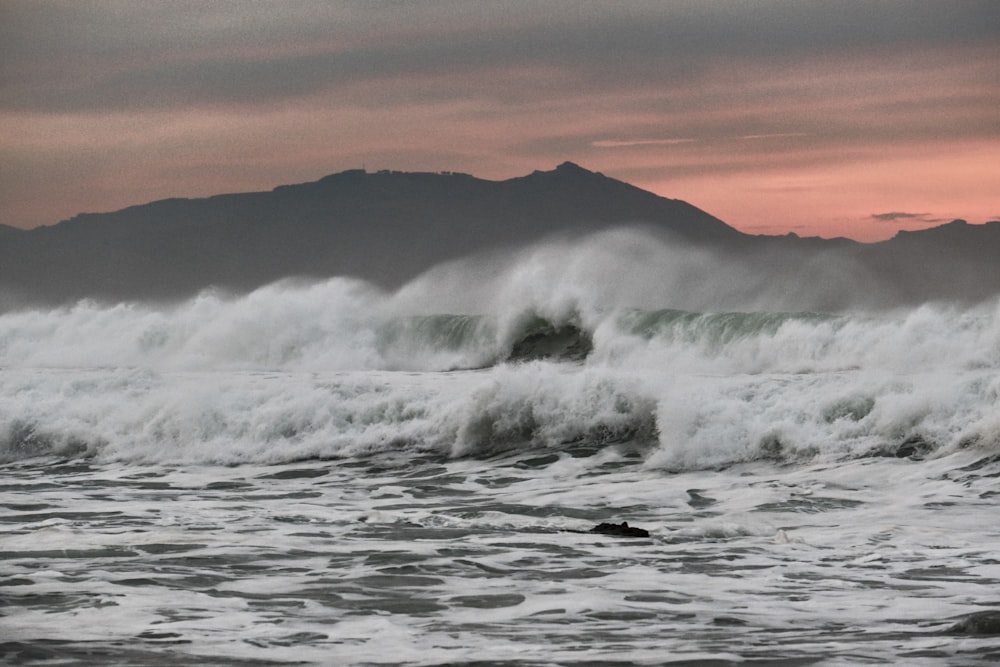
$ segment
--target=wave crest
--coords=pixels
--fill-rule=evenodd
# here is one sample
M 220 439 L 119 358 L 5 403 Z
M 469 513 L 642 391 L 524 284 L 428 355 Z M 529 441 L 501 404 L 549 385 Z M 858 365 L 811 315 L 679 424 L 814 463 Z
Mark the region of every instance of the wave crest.
M 359 455 L 372 452 L 417 451 L 454 456 L 478 456 L 531 447 L 565 451 L 634 442 L 646 453 L 648 464 L 672 470 L 711 467 L 756 460 L 790 461 L 875 455 L 932 456 L 964 447 L 1000 448 L 1000 302 L 970 306 L 933 304 L 902 310 L 829 314 L 781 310 L 686 309 L 677 282 L 660 289 L 645 276 L 610 274 L 604 262 L 611 251 L 686 273 L 694 261 L 673 255 L 661 257 L 637 236 L 612 238 L 605 246 L 556 246 L 529 251 L 512 267 L 485 267 L 479 279 L 463 265 L 440 268 L 392 295 L 360 281 L 336 279 L 310 284 L 283 282 L 237 297 L 210 291 L 176 305 L 80 303 L 64 309 L 11 311 L 0 316 L 0 458 L 13 459 L 52 454 L 132 461 L 242 463 Z

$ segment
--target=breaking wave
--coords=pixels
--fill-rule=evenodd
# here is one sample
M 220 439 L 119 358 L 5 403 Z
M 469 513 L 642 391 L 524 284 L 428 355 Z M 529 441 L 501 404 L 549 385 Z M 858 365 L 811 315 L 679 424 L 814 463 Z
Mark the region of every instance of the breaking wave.
M 382 452 L 419 452 L 450 456 L 490 456 L 511 450 L 540 449 L 581 457 L 617 445 L 665 469 L 708 468 L 761 459 L 783 462 L 879 455 L 919 458 L 976 446 L 991 456 L 1000 451 L 1000 302 L 968 306 L 933 304 L 901 310 L 835 313 L 669 309 L 679 285 L 668 285 L 655 308 L 657 289 L 633 291 L 592 266 L 569 252 L 523 256 L 512 268 L 472 273 L 467 266 L 442 267 L 393 294 L 356 280 L 334 279 L 312 284 L 281 282 L 240 297 L 207 291 L 188 301 L 169 305 L 83 302 L 54 310 L 23 310 L 0 315 L 0 458 L 8 460 L 54 455 L 138 462 L 273 463 L 305 458 L 334 458 Z

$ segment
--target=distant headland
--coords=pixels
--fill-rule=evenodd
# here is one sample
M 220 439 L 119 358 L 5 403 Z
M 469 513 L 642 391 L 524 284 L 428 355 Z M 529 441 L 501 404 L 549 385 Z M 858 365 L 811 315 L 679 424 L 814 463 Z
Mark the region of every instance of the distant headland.
M 811 265 L 843 262 L 846 271 L 867 271 L 874 289 L 906 302 L 940 299 L 982 300 L 1000 292 L 1000 272 L 995 270 L 1000 251 L 1000 222 L 972 226 L 960 221 L 917 232 L 902 232 L 889 241 L 866 245 L 849 240 L 747 235 L 688 202 L 662 197 L 567 161 L 553 169 L 495 182 L 456 172 L 345 171 L 308 183 L 279 186 L 270 191 L 220 195 L 196 199 L 166 199 L 107 213 L 84 213 L 55 225 L 26 230 L 0 226 L 0 304 L 60 304 L 84 298 L 113 300 L 180 299 L 211 286 L 242 293 L 282 278 L 352 276 L 392 289 L 440 262 L 483 252 L 522 247 L 555 235 L 581 236 L 620 226 L 641 226 L 673 243 L 702 248 L 744 261 L 759 257 L 763 271 L 774 271 L 775 280 L 794 280 L 809 273 Z

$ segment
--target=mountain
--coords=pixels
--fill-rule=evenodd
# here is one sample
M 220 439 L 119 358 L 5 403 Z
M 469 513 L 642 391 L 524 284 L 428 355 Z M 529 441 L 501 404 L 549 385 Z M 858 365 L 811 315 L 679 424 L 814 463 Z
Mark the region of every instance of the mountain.
M 437 263 L 492 248 L 521 245 L 558 232 L 583 234 L 620 223 L 645 222 L 693 243 L 731 242 L 745 235 L 684 201 L 667 199 L 567 162 L 551 171 L 495 182 L 457 173 L 426 173 L 345 171 L 310 183 L 277 187 L 273 191 L 222 195 L 201 199 L 168 199 L 104 214 L 82 214 L 58 224 L 0 238 L 0 287 L 45 302 L 62 302 L 90 296 L 117 299 L 182 297 L 210 285 L 236 290 L 248 290 L 286 276 L 358 276 L 386 286 L 395 286 Z
M 1000 293 L 1000 222 L 972 226 L 960 221 L 918 232 L 901 232 L 889 241 L 869 245 L 843 239 L 755 236 L 744 234 L 687 202 L 665 198 L 567 162 L 553 169 L 503 181 L 488 181 L 465 174 L 350 170 L 304 184 L 281 186 L 270 191 L 220 195 L 201 199 L 167 199 L 103 214 L 85 213 L 53 226 L 24 230 L 0 226 L 0 309 L 18 304 L 61 304 L 87 297 L 110 300 L 175 299 L 189 296 L 210 285 L 242 293 L 284 277 L 357 276 L 387 287 L 395 287 L 440 262 L 484 251 L 521 246 L 552 235 L 582 235 L 616 226 L 639 224 L 679 245 L 710 250 L 716 261 L 700 268 L 696 281 L 721 283 L 737 305 L 761 292 L 789 296 L 779 302 L 798 308 L 836 309 L 857 305 L 887 305 L 938 299 L 981 300 Z
M 1000 220 L 980 225 L 972 225 L 961 219 L 935 227 L 917 231 L 901 231 L 890 240 L 868 245 L 861 245 L 853 250 L 853 255 L 878 272 L 885 282 L 893 287 L 897 299 L 906 302 L 959 299 L 966 301 L 980 301 L 1000 294 Z

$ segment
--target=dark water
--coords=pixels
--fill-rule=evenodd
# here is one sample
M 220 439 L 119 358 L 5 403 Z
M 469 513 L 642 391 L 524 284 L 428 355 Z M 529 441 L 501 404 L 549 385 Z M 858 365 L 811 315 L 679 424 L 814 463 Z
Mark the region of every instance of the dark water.
M 754 464 L 720 471 L 671 474 L 649 469 L 635 449 L 624 445 L 592 450 L 525 452 L 483 459 L 381 457 L 240 467 L 142 467 L 38 459 L 4 466 L 0 483 L 3 657 L 10 664 L 625 664 L 991 664 L 1000 658 L 1000 639 L 939 635 L 958 615 L 997 605 L 1000 586 L 1000 525 L 995 520 L 998 463 L 964 453 L 932 461 L 871 459 L 833 465 L 789 466 Z M 578 532 L 598 522 L 620 519 L 651 530 L 649 539 L 614 538 Z

